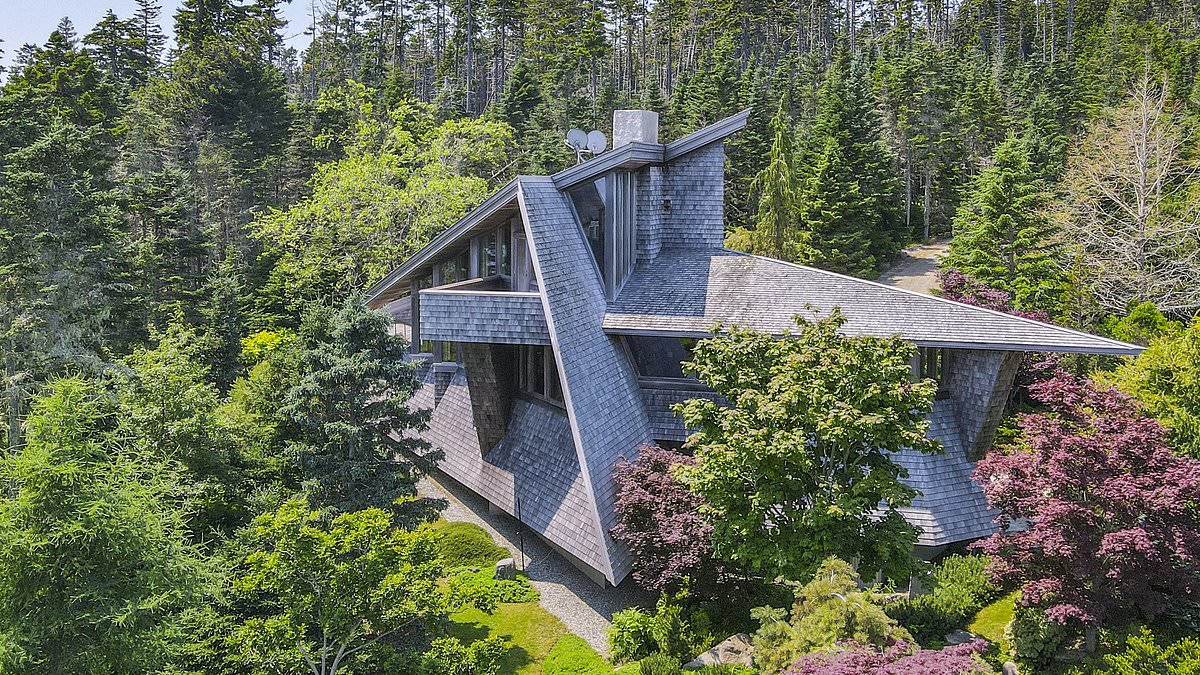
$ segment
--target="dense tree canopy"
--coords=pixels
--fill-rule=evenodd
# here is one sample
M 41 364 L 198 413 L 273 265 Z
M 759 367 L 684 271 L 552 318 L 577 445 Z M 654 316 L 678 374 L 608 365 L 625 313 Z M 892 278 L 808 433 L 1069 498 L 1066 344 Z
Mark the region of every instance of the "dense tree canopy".
M 807 578 L 828 555 L 856 559 L 863 572 L 900 576 L 907 572 L 916 532 L 895 509 L 910 502 L 914 492 L 900 481 L 904 471 L 889 456 L 904 447 L 919 452 L 938 452 L 939 446 L 924 435 L 936 385 L 929 380 L 911 380 L 912 347 L 896 338 L 848 338 L 837 335 L 844 320 L 838 312 L 814 322 L 797 318 L 797 331 L 787 340 L 738 328 L 727 329 L 718 337 L 698 342 L 687 369 L 731 404 L 727 408 L 707 399 L 692 399 L 678 407 L 687 427 L 698 430 L 687 441 L 695 453 L 696 464 L 676 469 L 686 484 L 705 500 L 702 509 L 712 525 L 715 554 L 741 566 L 794 579 Z

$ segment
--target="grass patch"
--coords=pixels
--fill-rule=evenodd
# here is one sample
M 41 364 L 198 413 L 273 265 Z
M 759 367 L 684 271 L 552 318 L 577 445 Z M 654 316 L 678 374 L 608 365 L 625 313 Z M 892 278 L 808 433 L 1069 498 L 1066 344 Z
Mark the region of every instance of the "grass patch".
M 500 604 L 494 613 L 490 615 L 476 609 L 469 609 L 451 615 L 450 634 L 466 642 L 472 641 L 495 635 L 505 639 L 510 645 L 509 650 L 501 660 L 500 675 L 541 675 L 543 671 L 542 664 L 553 647 L 567 631 L 560 620 L 535 603 Z
M 1015 601 L 1018 592 L 1015 591 L 982 608 L 968 625 L 967 630 L 997 644 L 1004 640 L 1006 627 L 1014 619 Z

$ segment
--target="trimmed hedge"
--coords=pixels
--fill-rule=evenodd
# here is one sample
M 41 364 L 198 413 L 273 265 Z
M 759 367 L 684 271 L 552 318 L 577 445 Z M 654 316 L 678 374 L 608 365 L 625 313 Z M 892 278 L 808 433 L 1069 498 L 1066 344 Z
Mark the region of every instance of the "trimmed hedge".
M 436 530 L 436 544 L 445 568 L 470 567 L 493 567 L 496 562 L 510 556 L 509 550 L 498 545 L 484 529 L 472 523 L 452 522 L 440 526 Z

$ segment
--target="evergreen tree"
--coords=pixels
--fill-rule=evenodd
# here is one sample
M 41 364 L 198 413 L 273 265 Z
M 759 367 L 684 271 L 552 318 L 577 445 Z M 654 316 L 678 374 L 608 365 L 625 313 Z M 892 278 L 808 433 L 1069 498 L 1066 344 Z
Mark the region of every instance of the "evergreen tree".
M 801 261 L 829 270 L 864 277 L 873 276 L 906 242 L 899 218 L 891 159 L 878 135 L 879 121 L 874 111 L 874 101 L 863 68 L 842 55 L 831 66 L 820 94 L 820 111 L 815 121 L 803 155 L 808 169 L 800 184 L 798 210 L 807 241 L 797 254 Z
M 498 115 L 506 122 L 523 138 L 533 124 L 533 113 L 542 102 L 543 98 L 532 68 L 527 60 L 518 61 L 510 74 L 503 93 L 498 104 Z
M 300 430 L 294 447 L 300 459 L 305 488 L 314 503 L 337 514 L 375 506 L 398 513 L 403 523 L 420 519 L 410 504 L 402 507 L 397 501 L 414 496 L 418 468 L 399 453 L 426 450 L 426 444 L 404 432 L 423 429 L 430 412 L 409 410 L 408 401 L 419 385 L 412 365 L 404 361 L 407 343 L 389 333 L 391 319 L 386 315 L 365 309 L 360 298 L 351 297 L 338 309 L 314 308 L 307 316 L 301 332 L 303 347 L 300 382 L 287 393 L 284 413 Z
M 203 310 L 206 334 L 206 355 L 211 379 L 221 393 L 226 393 L 241 371 L 240 356 L 242 339 L 244 335 L 245 313 L 243 309 L 244 280 L 240 270 L 240 262 L 235 251 L 229 250 L 209 278 L 207 284 L 207 303 Z
M 955 237 L 943 266 L 959 270 L 987 285 L 1012 294 L 1015 309 L 1023 310 L 1041 310 L 1054 314 L 1060 308 L 1065 281 L 1062 276 L 1062 257 L 1060 237 L 1046 210 L 1047 194 L 1032 170 L 1026 141 L 1011 135 L 996 149 L 991 167 L 984 170 L 973 183 L 968 199 L 960 208 L 954 222 Z
M 743 234 L 735 232 L 731 237 L 731 245 L 750 249 L 754 252 L 772 255 L 777 258 L 786 259 L 796 248 L 798 238 L 803 235 L 795 228 L 797 178 L 795 166 L 794 134 L 788 112 L 781 105 L 770 124 L 773 135 L 768 163 L 758 174 L 750 187 L 758 196 L 758 210 L 752 231 Z
M 98 385 L 76 378 L 50 383 L 26 420 L 28 442 L 22 452 L 0 460 L 0 472 L 7 487 L 0 499 L 0 669 L 9 672 L 84 673 L 155 672 L 170 654 L 170 623 L 177 611 L 195 599 L 205 575 L 198 551 L 189 544 L 181 513 L 173 502 L 176 478 L 168 465 L 122 446 L 112 432 L 116 422 L 110 401 Z

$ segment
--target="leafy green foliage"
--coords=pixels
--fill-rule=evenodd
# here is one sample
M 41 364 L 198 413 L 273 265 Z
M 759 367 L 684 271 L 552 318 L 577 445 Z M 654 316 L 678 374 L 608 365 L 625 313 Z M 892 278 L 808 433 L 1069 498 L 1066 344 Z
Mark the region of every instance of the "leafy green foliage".
M 986 556 L 975 555 L 967 556 L 953 555 L 947 557 L 935 567 L 933 575 L 933 587 L 929 593 L 888 605 L 885 609 L 888 615 L 897 620 L 919 643 L 927 645 L 941 641 L 946 634 L 965 627 L 967 622 L 982 608 L 998 596 L 1000 590 L 992 583 L 987 570 L 988 560 Z
M 608 632 L 609 641 L 614 661 L 619 662 L 634 661 L 656 653 L 665 653 L 677 659 L 689 658 L 710 647 L 714 639 L 711 619 L 705 611 L 687 606 L 685 596 L 674 596 L 662 595 L 659 599 L 652 614 L 634 606 L 614 613 Z
M 1042 610 L 1034 607 L 1025 607 L 1018 602 L 1013 620 L 1006 634 L 1012 646 L 1014 655 L 1021 666 L 1034 672 L 1042 671 L 1052 662 L 1054 657 L 1070 636 L 1070 632 L 1065 626 L 1049 621 Z
M 1147 673 L 1162 673 L 1166 675 L 1184 675 L 1191 673 L 1200 672 L 1200 640 L 1193 638 L 1184 638 L 1166 646 L 1160 646 L 1154 635 L 1148 628 L 1142 627 L 1138 633 L 1129 637 L 1124 650 L 1116 653 L 1105 655 L 1104 660 L 1108 668 L 1098 671 L 1098 675 L 1141 675 Z
M 302 500 L 292 499 L 275 512 L 256 518 L 247 537 L 255 549 L 245 560 L 246 572 L 234 582 L 239 593 L 266 593 L 274 612 L 245 620 L 234 637 L 249 660 L 263 668 L 294 668 L 306 663 L 322 663 L 321 669 L 311 667 L 315 675 L 331 675 L 369 655 L 367 651 L 389 635 L 442 621 L 447 611 L 470 596 L 449 594 L 457 588 L 443 589 L 439 581 L 443 571 L 430 530 L 407 531 L 395 529 L 387 511 L 371 509 L 341 514 L 325 525 L 319 512 L 311 511 Z
M 899 640 L 912 641 L 912 637 L 879 607 L 870 594 L 859 590 L 859 579 L 853 568 L 842 560 L 831 557 L 821 563 L 810 582 L 797 588 L 795 602 L 790 611 L 765 606 L 754 611 L 762 625 L 754 635 L 755 663 L 766 672 L 778 672 L 801 656 L 839 642 L 852 641 L 881 648 Z
M 639 671 L 640 675 L 677 675 L 681 672 L 679 659 L 668 653 L 660 652 L 651 655 L 643 659 L 639 663 Z
M 688 369 L 733 405 L 725 408 L 705 399 L 694 399 L 678 407 L 687 426 L 698 430 L 689 440 L 697 460 L 695 466 L 679 466 L 679 477 L 706 501 L 703 512 L 712 524 L 716 555 L 770 575 L 805 578 L 830 554 L 856 558 L 865 574 L 880 570 L 892 577 L 907 573 L 915 534 L 896 509 L 910 501 L 914 493 L 900 481 L 903 472 L 888 455 L 905 447 L 922 452 L 936 452 L 939 446 L 925 436 L 935 385 L 929 381 L 911 381 L 912 346 L 894 338 L 845 338 L 837 334 L 844 318 L 837 312 L 813 323 L 797 317 L 797 331 L 785 340 L 736 328 L 724 329 L 719 337 L 698 342 Z
M 175 614 L 196 599 L 206 576 L 199 550 L 188 542 L 188 531 L 173 496 L 177 474 L 172 465 L 124 444 L 115 433 L 117 411 L 98 385 L 74 377 L 49 383 L 44 395 L 35 401 L 26 424 L 27 442 L 21 453 L 0 459 L 0 472 L 8 488 L 0 499 L 0 670 L 15 672 L 93 673 L 151 671 L 162 665 L 173 651 L 171 627 Z
M 1170 430 L 1171 445 L 1178 453 L 1194 458 L 1200 458 L 1200 321 L 1195 321 L 1184 330 L 1175 330 L 1150 340 L 1148 348 L 1134 359 L 1119 366 L 1111 375 L 1103 376 L 1102 380 L 1110 382 L 1137 399 L 1146 410 Z
M 509 551 L 495 543 L 491 536 L 481 527 L 472 523 L 460 522 L 444 523 L 437 527 L 435 540 L 438 551 L 444 565 L 449 568 L 458 567 L 488 567 L 500 560 L 509 556 Z
M 446 569 L 446 575 L 450 583 L 457 589 L 469 597 L 487 598 L 496 603 L 516 603 L 537 602 L 539 598 L 538 592 L 523 575 L 513 580 L 496 579 L 494 567 L 460 567 Z

